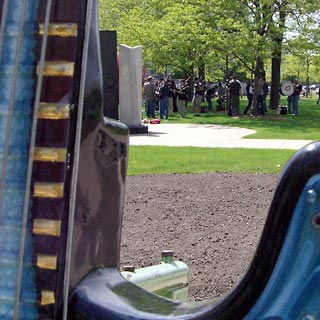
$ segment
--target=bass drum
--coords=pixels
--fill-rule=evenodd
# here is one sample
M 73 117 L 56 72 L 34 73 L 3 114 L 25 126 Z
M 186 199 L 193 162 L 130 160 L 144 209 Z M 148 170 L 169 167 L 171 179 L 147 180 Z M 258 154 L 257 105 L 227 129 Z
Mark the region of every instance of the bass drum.
M 293 83 L 289 81 L 286 81 L 282 83 L 280 87 L 280 91 L 281 95 L 288 96 L 292 95 L 294 91 L 294 85 Z

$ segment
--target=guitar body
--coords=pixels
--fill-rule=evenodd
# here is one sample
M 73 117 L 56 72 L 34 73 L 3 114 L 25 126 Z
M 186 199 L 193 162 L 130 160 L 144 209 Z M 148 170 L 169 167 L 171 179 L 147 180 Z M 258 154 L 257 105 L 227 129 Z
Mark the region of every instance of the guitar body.
M 2 169 L 0 199 L 1 206 L 0 225 L 0 319 L 61 319 L 67 316 L 67 305 L 69 290 L 96 264 L 116 265 L 119 257 L 118 240 L 111 242 L 110 237 L 97 241 L 91 241 L 102 234 L 94 232 L 95 222 L 113 231 L 109 233 L 117 240 L 120 236 L 120 222 L 107 223 L 105 212 L 108 205 L 117 215 L 117 221 L 120 221 L 124 179 L 108 179 L 111 170 L 125 175 L 128 134 L 127 128 L 120 124 L 102 119 L 102 87 L 97 18 L 97 1 L 76 0 L 60 1 L 39 1 L 12 0 L 0 2 L 2 33 L 0 81 L 3 89 L 0 94 L 1 112 L 1 161 Z M 78 254 L 71 254 L 73 245 Z M 81 196 L 76 197 L 77 189 Z M 115 192 L 119 200 L 115 201 Z

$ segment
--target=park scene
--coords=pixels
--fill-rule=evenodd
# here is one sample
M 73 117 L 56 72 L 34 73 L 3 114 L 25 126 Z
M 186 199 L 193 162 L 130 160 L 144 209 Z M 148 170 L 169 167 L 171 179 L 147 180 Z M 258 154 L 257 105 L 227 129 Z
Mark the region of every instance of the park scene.
M 319 299 L 320 237 L 320 145 L 319 136 L 320 90 L 319 28 L 320 4 L 312 0 L 199 1 L 139 0 L 5 0 L 0 2 L 0 169 L 0 319 L 11 320 L 311 320 L 320 319 Z
M 119 12 L 120 3 L 112 4 L 110 12 L 101 3 L 100 22 L 111 30 L 116 30 L 119 43 L 135 46 L 141 45 L 143 52 L 141 124 L 150 127 L 145 139 L 132 135 L 130 148 L 122 246 L 122 265 L 131 264 L 138 268 L 157 264 L 161 250 L 172 249 L 176 259 L 186 262 L 190 268 L 189 289 L 189 299 L 197 301 L 220 297 L 233 287 L 245 273 L 257 246 L 279 178 L 288 161 L 300 148 L 298 141 L 304 140 L 306 145 L 319 139 L 317 120 L 320 114 L 319 97 L 319 55 L 317 35 L 318 13 L 317 5 L 305 1 L 279 2 L 191 2 L 131 3 Z M 180 146 L 166 145 L 170 135 L 179 135 L 180 124 L 202 126 L 252 129 L 253 133 L 246 135 L 245 140 L 277 141 L 290 140 L 295 147 L 287 148 L 270 147 L 266 142 L 258 148 L 237 145 L 200 147 L 204 137 L 193 131 L 199 144 Z M 167 111 L 161 111 L 161 89 L 164 85 L 170 90 Z M 239 81 L 238 103 L 234 109 L 232 96 L 232 80 Z M 194 96 L 199 89 L 201 97 L 199 105 L 194 105 Z M 161 126 L 172 125 L 172 132 L 161 131 Z M 161 145 L 162 136 L 168 134 L 168 139 Z M 219 130 L 205 133 L 219 136 Z M 154 98 L 149 98 L 152 85 Z

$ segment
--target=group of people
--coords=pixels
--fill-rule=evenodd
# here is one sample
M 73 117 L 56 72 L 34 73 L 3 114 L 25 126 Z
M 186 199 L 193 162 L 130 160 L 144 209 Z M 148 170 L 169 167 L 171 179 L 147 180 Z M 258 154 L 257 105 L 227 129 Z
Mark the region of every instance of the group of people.
M 206 111 L 213 111 L 212 99 L 218 96 L 217 103 L 217 110 L 225 110 L 225 105 L 227 98 L 227 92 L 226 88 L 222 83 L 212 86 L 207 86 L 206 83 L 199 78 L 195 78 L 194 81 L 193 88 L 189 88 L 188 80 L 180 79 L 177 83 L 169 78 L 159 80 L 155 80 L 151 75 L 145 81 L 143 85 L 143 91 L 145 103 L 146 116 L 149 118 L 155 118 L 155 112 L 159 111 L 160 115 L 160 119 L 166 119 L 173 114 L 174 111 L 179 111 L 181 118 L 185 118 L 187 113 L 187 105 L 190 93 L 192 97 L 192 107 L 194 116 L 199 116 L 201 112 L 201 104 L 204 97 L 208 104 Z
M 201 112 L 201 105 L 204 97 L 207 103 L 207 111 L 213 111 L 212 98 L 217 97 L 217 110 L 226 110 L 229 117 L 239 117 L 240 113 L 240 99 L 243 95 L 242 85 L 235 74 L 224 86 L 222 83 L 212 86 L 206 86 L 205 82 L 199 78 L 195 78 L 192 90 L 188 89 L 189 85 L 185 79 L 180 79 L 177 84 L 170 78 L 155 80 L 151 75 L 147 78 L 143 86 L 145 102 L 146 114 L 148 118 L 155 118 L 155 112 L 159 111 L 160 115 L 160 119 L 167 119 L 177 110 L 180 114 L 181 118 L 185 118 L 187 113 L 187 104 L 190 90 L 192 95 L 192 107 L 194 116 L 199 116 Z M 254 85 L 253 80 L 249 79 L 246 83 L 246 94 L 248 102 L 243 114 L 246 115 L 250 112 L 251 115 L 264 116 L 267 110 L 266 100 L 268 93 L 268 86 L 265 77 L 259 77 Z M 298 115 L 298 103 L 302 87 L 298 80 L 293 81 L 294 91 L 287 99 L 288 103 L 288 111 L 291 115 L 291 107 L 294 115 Z M 257 92 L 257 108 L 254 115 L 252 108 L 254 87 Z
M 155 81 L 153 77 L 149 76 L 143 87 L 144 91 L 146 114 L 148 118 L 155 118 L 155 111 L 159 110 L 160 114 L 160 119 L 168 119 L 169 116 L 172 116 L 174 110 L 176 107 L 182 118 L 186 118 L 187 110 L 188 92 L 187 91 L 188 85 L 184 79 L 179 80 L 178 86 L 172 79 L 168 78 Z
M 211 99 L 214 95 L 214 97 L 218 97 L 217 104 L 217 111 L 223 110 L 227 110 L 227 114 L 232 117 L 239 117 L 240 111 L 240 99 L 243 95 L 242 86 L 240 82 L 235 74 L 225 86 L 221 83 L 210 88 L 206 92 L 206 100 L 208 104 L 208 110 L 212 112 L 212 104 Z
M 260 76 L 257 80 L 256 88 L 257 92 L 257 106 L 256 115 L 258 116 L 262 115 L 261 116 L 265 115 L 267 108 L 266 100 L 268 93 L 268 85 L 265 78 Z M 244 115 L 247 115 L 250 109 L 251 110 L 252 109 L 253 99 L 253 93 L 254 85 L 253 80 L 249 79 L 246 83 L 246 93 L 248 101 L 248 103 L 244 111 Z

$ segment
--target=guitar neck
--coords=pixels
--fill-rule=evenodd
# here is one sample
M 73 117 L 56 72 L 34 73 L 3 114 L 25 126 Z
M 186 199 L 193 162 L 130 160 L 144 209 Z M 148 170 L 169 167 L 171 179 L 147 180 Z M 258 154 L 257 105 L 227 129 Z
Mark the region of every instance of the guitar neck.
M 74 149 L 76 138 L 77 112 L 81 103 L 81 80 L 83 76 L 83 60 L 85 29 L 87 14 L 87 0 L 53 1 L 37 1 L 11 0 L 0 2 L 1 10 L 1 62 L 0 79 L 3 89 L 0 98 L 2 139 L 0 146 L 1 159 L 0 218 L 0 296 L 1 313 L 0 317 L 18 319 L 61 319 L 65 278 L 69 212 Z

